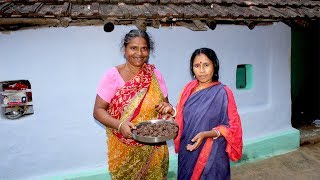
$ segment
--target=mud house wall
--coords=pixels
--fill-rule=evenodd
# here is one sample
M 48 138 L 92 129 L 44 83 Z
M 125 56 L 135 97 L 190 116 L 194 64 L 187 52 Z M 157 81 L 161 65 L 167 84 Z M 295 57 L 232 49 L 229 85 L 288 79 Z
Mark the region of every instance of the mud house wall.
M 106 137 L 104 128 L 97 123 L 92 116 L 92 111 L 98 83 L 103 74 L 107 69 L 124 62 L 122 53 L 120 49 L 120 41 L 124 34 L 135 26 L 116 26 L 113 32 L 107 33 L 100 27 L 84 27 L 50 28 L 19 31 L 8 34 L 0 34 L 0 81 L 23 79 L 29 80 L 32 86 L 34 110 L 34 114 L 26 116 L 17 120 L 8 120 L 4 116 L 0 116 L 0 179 L 26 179 L 35 176 L 52 175 L 64 173 L 78 172 L 106 167 Z M 290 121 L 291 114 L 289 61 L 290 57 L 290 28 L 280 22 L 269 26 L 257 26 L 253 31 L 244 26 L 220 25 L 213 31 L 194 32 L 185 28 L 176 27 L 155 29 L 148 29 L 155 41 L 155 51 L 150 60 L 163 74 L 169 89 L 169 98 L 172 104 L 176 104 L 181 89 L 191 78 L 189 71 L 189 60 L 192 53 L 196 48 L 209 47 L 215 50 L 220 60 L 220 80 L 233 90 L 242 120 L 244 137 L 245 141 L 259 139 L 274 133 L 285 131 L 292 128 Z M 236 68 L 238 64 L 251 64 L 253 68 L 253 87 L 248 90 L 236 90 Z M 170 148 L 172 154 L 172 144 Z

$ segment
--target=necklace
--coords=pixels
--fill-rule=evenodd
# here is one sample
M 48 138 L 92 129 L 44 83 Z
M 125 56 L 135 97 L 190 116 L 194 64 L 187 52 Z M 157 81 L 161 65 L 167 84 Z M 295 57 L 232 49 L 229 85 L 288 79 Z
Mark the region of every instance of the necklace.
M 140 70 L 136 71 L 132 70 L 127 64 L 126 62 L 125 66 L 125 70 L 126 72 L 131 74 L 132 75 L 136 75 L 139 71 Z
M 121 68 L 121 70 L 119 70 L 119 72 L 125 83 L 126 82 L 127 82 L 134 78 L 138 73 L 138 70 L 137 72 L 133 72 L 135 71 L 131 69 L 127 64 L 123 64 Z

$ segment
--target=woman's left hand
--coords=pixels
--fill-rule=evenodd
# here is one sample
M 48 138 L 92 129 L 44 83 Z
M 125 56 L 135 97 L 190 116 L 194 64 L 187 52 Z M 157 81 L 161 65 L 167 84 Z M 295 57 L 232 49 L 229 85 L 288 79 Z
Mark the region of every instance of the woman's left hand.
M 173 108 L 169 103 L 165 102 L 162 102 L 158 104 L 155 106 L 156 111 L 160 114 L 164 115 L 169 114 L 173 114 L 171 113 L 175 110 Z
M 203 142 L 204 138 L 206 138 L 205 134 L 202 132 L 199 133 L 190 141 L 194 143 L 192 144 L 188 144 L 186 147 L 188 151 L 193 151 L 197 149 L 201 144 Z

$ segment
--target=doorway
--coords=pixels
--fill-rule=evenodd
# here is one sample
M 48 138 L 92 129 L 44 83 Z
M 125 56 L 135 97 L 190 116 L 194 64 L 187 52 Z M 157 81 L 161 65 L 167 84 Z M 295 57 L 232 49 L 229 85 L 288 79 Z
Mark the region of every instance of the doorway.
M 303 28 L 291 27 L 291 37 L 292 43 L 291 54 L 291 88 L 292 110 L 292 126 L 296 128 L 306 125 L 311 124 L 315 120 L 320 118 L 320 87 L 319 89 L 320 81 L 320 25 L 319 20 L 312 22 L 307 28 Z

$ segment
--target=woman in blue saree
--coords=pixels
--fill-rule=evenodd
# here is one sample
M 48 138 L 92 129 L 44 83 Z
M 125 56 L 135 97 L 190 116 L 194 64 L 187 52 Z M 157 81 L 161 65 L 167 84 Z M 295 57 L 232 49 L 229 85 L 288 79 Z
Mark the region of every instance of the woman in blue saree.
M 234 98 L 230 89 L 218 81 L 219 77 L 218 73 L 219 69 L 219 63 L 216 55 L 214 51 L 208 48 L 202 48 L 194 51 L 191 57 L 190 64 L 191 72 L 196 79 L 188 83 L 182 91 L 177 107 L 176 117 L 175 121 L 179 126 L 179 131 L 177 136 L 174 141 L 175 145 L 175 150 L 178 154 L 178 180 L 198 179 L 205 180 L 226 180 L 230 179 L 230 163 L 229 159 L 236 161 L 240 159 L 242 155 L 242 132 L 241 123 Z

